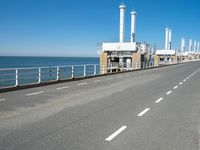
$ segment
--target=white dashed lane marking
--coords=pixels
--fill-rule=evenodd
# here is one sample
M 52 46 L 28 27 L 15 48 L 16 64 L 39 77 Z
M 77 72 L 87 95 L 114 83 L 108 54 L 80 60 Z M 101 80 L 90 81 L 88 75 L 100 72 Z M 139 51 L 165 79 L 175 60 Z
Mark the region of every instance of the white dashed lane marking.
M 160 98 L 156 101 L 155 102 L 155 103 L 159 103 L 160 102 L 165 98 L 162 97 Z
M 174 89 L 177 89 L 178 87 L 179 86 L 175 86 Z
M 0 99 L 0 102 L 3 101 L 7 100 L 5 99 Z
M 182 85 L 184 83 L 180 82 L 179 85 Z
M 172 93 L 172 91 L 168 91 L 166 94 L 168 95 Z
M 142 116 L 150 110 L 150 108 L 146 108 L 146 109 L 142 111 L 142 112 L 137 115 L 139 117 L 141 117 Z
M 122 132 L 127 128 L 127 126 L 123 126 L 115 132 L 107 138 L 104 140 L 109 141 L 113 140 L 117 135 L 118 135 Z
M 41 91 L 37 92 L 26 94 L 27 96 L 31 96 L 40 94 L 44 93 L 44 91 Z

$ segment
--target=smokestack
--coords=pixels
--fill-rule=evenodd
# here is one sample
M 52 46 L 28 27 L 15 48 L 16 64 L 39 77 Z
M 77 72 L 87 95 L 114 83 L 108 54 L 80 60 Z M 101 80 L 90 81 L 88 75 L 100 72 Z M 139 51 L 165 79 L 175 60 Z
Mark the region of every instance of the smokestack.
M 168 30 L 169 34 L 169 38 L 168 49 L 171 50 L 172 48 L 172 30 L 170 29 Z
M 131 43 L 135 42 L 135 37 L 136 23 L 136 17 L 137 13 L 134 11 L 132 11 L 131 14 Z
M 189 41 L 189 52 L 192 52 L 193 44 L 193 42 L 191 38 Z
M 198 54 L 200 51 L 200 44 L 198 40 L 197 49 Z
M 169 28 L 166 28 L 166 34 L 165 45 L 165 49 L 168 50 L 169 48 Z
M 196 39 L 194 42 L 194 47 L 193 51 L 196 52 L 197 44 Z
M 181 41 L 181 51 L 182 53 L 185 52 L 185 38 L 182 38 Z
M 120 32 L 119 39 L 120 43 L 123 43 L 124 42 L 124 38 L 125 26 L 125 8 L 126 8 L 124 4 L 123 3 L 119 6 L 120 12 Z

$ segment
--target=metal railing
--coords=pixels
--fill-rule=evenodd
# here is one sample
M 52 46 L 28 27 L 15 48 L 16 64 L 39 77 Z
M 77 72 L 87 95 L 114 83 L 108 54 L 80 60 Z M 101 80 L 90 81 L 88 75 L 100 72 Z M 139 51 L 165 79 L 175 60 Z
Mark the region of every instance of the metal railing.
M 54 81 L 60 81 L 70 79 L 80 78 L 85 77 L 89 77 L 96 76 L 102 74 L 106 74 L 116 72 L 121 72 L 135 70 L 149 68 L 156 67 L 155 65 L 154 67 L 154 62 L 143 62 L 139 63 L 134 63 L 130 64 L 120 63 L 111 63 L 107 65 L 91 64 L 83 65 L 63 66 L 41 67 L 36 67 L 18 68 L 14 68 L 0 69 L 0 89 L 6 88 L 9 87 L 16 87 L 26 85 L 35 84 L 39 84 Z M 166 62 L 159 65 L 167 65 L 176 63 L 178 62 L 170 62 L 166 63 Z

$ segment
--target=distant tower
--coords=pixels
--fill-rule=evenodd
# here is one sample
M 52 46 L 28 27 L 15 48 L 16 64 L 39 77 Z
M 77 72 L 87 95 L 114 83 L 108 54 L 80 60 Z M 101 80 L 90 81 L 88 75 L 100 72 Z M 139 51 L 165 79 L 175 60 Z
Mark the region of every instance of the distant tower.
M 193 42 L 191 38 L 189 41 L 189 52 L 192 52 L 193 44 Z
M 165 49 L 168 50 L 169 48 L 169 28 L 166 28 L 166 32 L 165 45 Z
M 120 43 L 123 43 L 124 41 L 125 25 L 125 9 L 126 7 L 122 2 L 120 6 L 119 5 L 120 13 L 120 32 L 119 39 Z
M 131 41 L 132 43 L 135 42 L 135 36 L 136 22 L 136 17 L 137 13 L 134 11 L 132 11 L 131 14 Z
M 171 50 L 172 48 L 172 30 L 170 28 L 168 32 L 169 32 L 169 42 L 168 47 L 169 45 L 168 49 Z
M 194 42 L 194 46 L 193 51 L 196 52 L 197 44 L 196 39 Z
M 181 51 L 182 53 L 185 52 L 185 38 L 182 38 L 181 41 Z
M 200 44 L 198 40 L 197 47 L 197 51 L 199 54 L 200 50 Z

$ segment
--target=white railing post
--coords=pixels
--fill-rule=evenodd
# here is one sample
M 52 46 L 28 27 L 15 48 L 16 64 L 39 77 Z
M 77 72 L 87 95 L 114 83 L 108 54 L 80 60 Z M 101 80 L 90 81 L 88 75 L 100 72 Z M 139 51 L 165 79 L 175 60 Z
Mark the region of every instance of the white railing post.
M 96 76 L 97 72 L 97 67 L 98 66 L 94 65 L 94 76 Z
M 84 65 L 84 77 L 86 77 L 86 65 Z
M 19 74 L 18 69 L 16 69 L 16 81 L 15 86 L 19 86 L 19 77 L 18 72 Z
M 72 68 L 71 73 L 71 78 L 74 78 L 74 66 L 72 66 L 71 70 Z
M 56 70 L 57 76 L 56 80 L 58 81 L 60 78 L 60 69 L 61 68 L 57 67 L 57 72 Z
M 38 74 L 39 72 L 38 77 L 38 83 L 41 83 L 41 68 L 39 68 L 38 72 L 39 70 Z

